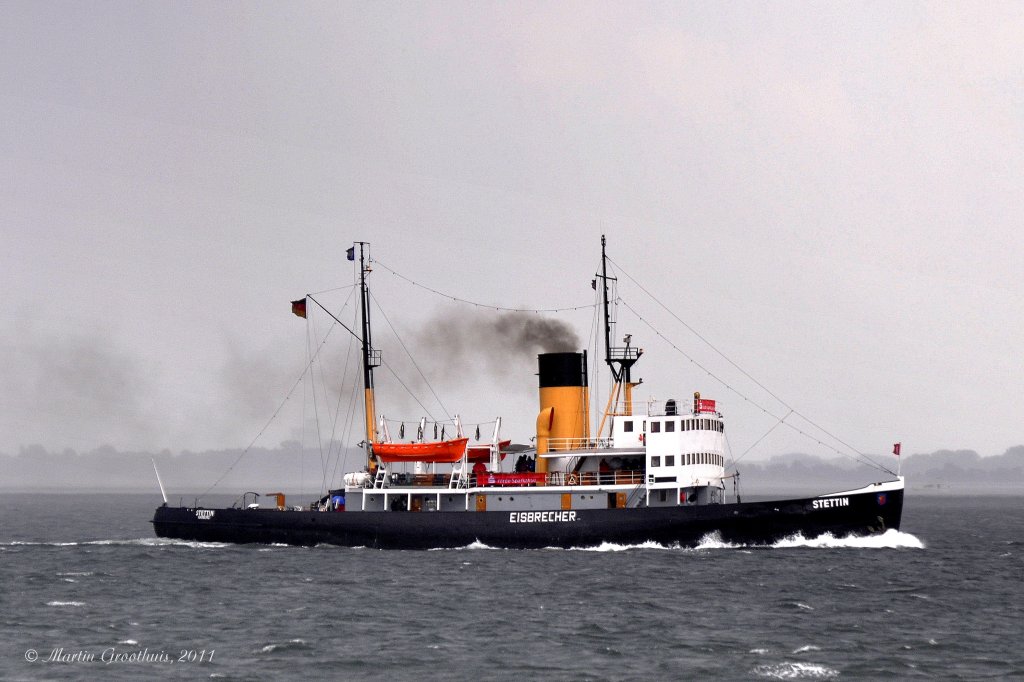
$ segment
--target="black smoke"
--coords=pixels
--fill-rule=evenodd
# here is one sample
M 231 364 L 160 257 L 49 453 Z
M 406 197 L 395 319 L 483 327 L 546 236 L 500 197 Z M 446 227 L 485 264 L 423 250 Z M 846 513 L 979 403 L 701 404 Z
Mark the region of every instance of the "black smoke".
M 536 370 L 536 356 L 541 353 L 576 351 L 580 349 L 580 340 L 574 329 L 565 322 L 529 312 L 504 312 L 484 313 L 476 311 L 449 311 L 434 315 L 416 336 L 417 355 L 425 356 L 427 365 L 445 372 L 455 372 L 471 368 L 482 369 L 495 376 L 502 377 Z

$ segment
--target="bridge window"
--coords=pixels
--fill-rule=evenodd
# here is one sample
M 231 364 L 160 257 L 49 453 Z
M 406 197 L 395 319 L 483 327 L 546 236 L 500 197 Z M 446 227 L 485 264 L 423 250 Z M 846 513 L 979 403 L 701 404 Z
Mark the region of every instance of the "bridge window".
M 652 421 L 650 425 L 652 433 L 659 433 L 661 430 L 661 422 L 656 421 Z
M 665 422 L 665 432 L 675 432 L 676 423 L 673 419 Z
M 674 466 L 675 466 L 675 457 L 673 456 L 666 456 L 665 459 L 665 465 L 669 467 Z
M 661 466 L 661 460 L 660 456 L 652 456 L 651 459 L 651 464 L 652 468 Z
M 623 432 L 628 433 L 633 432 L 633 420 L 627 420 L 623 422 Z

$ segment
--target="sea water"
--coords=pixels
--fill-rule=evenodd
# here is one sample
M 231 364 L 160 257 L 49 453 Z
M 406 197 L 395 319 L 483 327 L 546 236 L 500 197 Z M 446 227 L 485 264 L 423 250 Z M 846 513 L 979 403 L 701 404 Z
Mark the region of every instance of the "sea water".
M 1024 679 L 1024 500 L 1018 497 L 906 497 L 902 530 L 871 538 L 791 538 L 766 548 L 726 545 L 709 536 L 698 549 L 609 545 L 587 550 L 499 550 L 476 544 L 459 550 L 387 551 L 331 547 L 241 546 L 156 539 L 149 522 L 159 499 L 151 495 L 7 494 L 0 497 L 0 679 L 198 679 L 477 680 L 500 679 L 591 680 L 674 679 Z

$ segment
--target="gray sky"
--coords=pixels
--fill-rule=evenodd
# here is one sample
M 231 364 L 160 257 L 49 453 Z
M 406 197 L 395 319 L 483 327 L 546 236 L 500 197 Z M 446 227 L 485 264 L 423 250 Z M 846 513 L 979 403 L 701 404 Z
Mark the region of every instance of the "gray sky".
M 970 447 L 987 456 L 1024 442 L 1019 414 L 1024 307 L 1020 274 L 1024 241 L 1024 6 L 1019 3 L 359 3 L 3 2 L 0 26 L 0 286 L 6 297 L 0 324 L 0 452 L 37 442 L 49 447 L 202 448 L 248 445 L 284 395 L 304 362 L 306 327 L 287 311 L 290 298 L 352 283 L 344 252 L 354 239 L 371 240 L 375 257 L 398 272 L 438 290 L 496 305 L 547 308 L 590 304 L 602 232 L 618 265 L 774 393 L 861 451 L 882 453 L 900 439 L 908 452 Z M 625 309 L 619 325 L 645 347 L 639 396 L 685 397 L 695 390 L 719 399 L 738 455 L 775 423 L 695 367 Z M 532 434 L 536 405 L 532 366 L 512 377 L 468 361 L 465 373 L 435 379 L 446 405 L 472 422 L 504 415 L 508 434 L 521 441 Z M 450 305 L 378 269 L 372 274 L 375 295 L 408 342 L 423 321 L 452 314 Z M 664 335 L 733 385 L 745 380 L 623 277 L 620 294 Z M 831 451 L 781 427 L 759 444 L 756 455 Z M 302 424 L 302 415 L 283 415 L 264 438 L 272 447 Z M 788 411 L 747 381 L 742 393 L 780 415 Z M 420 410 L 380 397 L 390 416 L 417 419 Z M 587 310 L 562 317 L 587 338 L 591 317 Z

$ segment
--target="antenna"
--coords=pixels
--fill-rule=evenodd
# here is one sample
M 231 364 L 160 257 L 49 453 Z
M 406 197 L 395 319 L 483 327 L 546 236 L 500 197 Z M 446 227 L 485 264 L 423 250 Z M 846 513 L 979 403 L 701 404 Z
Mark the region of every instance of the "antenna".
M 163 500 L 165 507 L 168 503 L 168 499 L 158 471 L 155 458 L 151 458 L 156 476 Z

